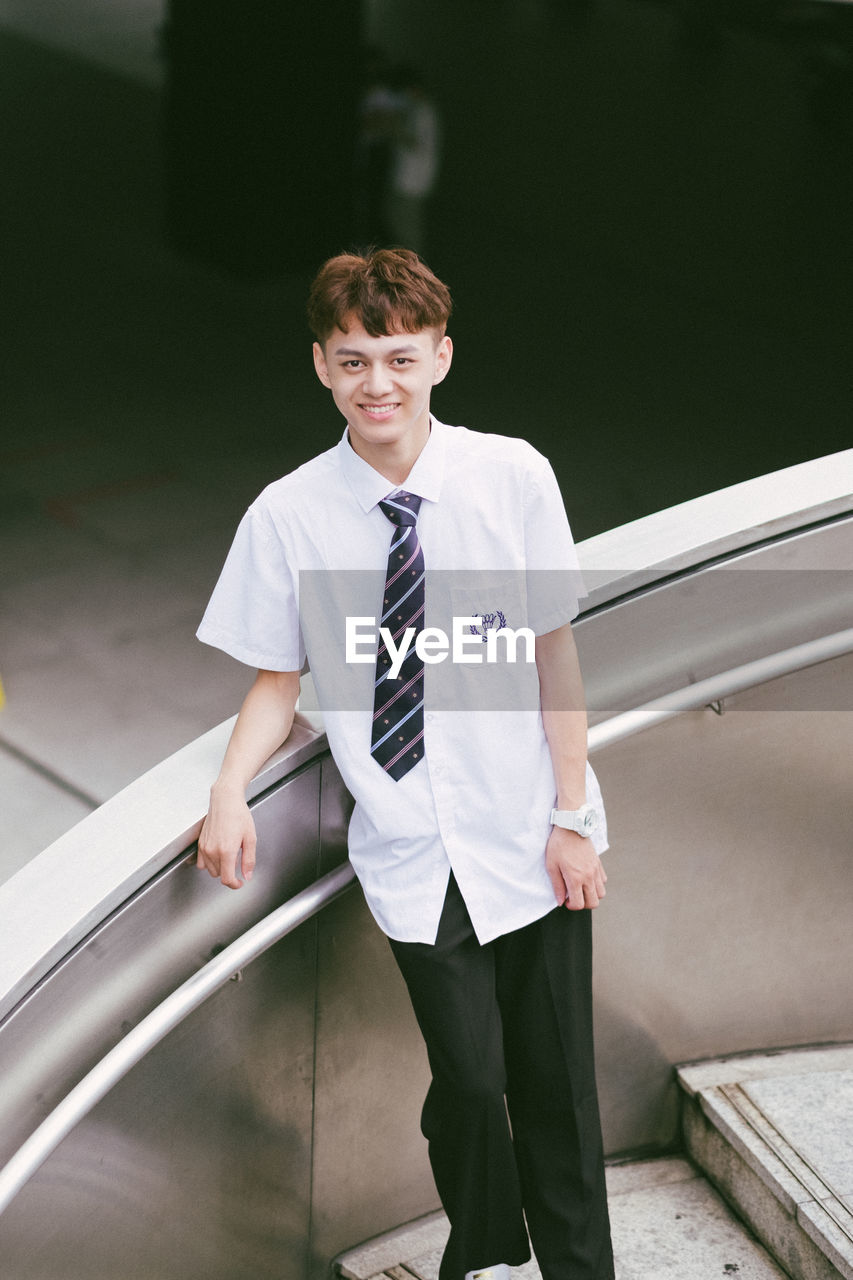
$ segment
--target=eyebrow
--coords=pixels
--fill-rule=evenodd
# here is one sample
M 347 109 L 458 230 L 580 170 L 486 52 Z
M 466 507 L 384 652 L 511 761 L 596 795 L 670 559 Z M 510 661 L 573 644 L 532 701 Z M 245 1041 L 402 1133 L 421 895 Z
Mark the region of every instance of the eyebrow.
M 365 357 L 365 353 L 359 350 L 342 347 L 338 347 L 333 354 L 336 356 L 353 356 L 363 358 Z M 413 344 L 409 344 L 392 349 L 392 350 L 385 354 L 392 356 L 413 352 L 415 352 L 419 349 Z

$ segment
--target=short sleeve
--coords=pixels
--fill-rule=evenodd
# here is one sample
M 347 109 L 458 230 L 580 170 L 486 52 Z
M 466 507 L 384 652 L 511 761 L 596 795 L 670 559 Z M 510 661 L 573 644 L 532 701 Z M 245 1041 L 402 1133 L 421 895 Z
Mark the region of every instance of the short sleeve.
M 236 659 L 256 668 L 279 671 L 302 670 L 305 660 L 305 650 L 300 628 L 295 574 L 289 564 L 279 535 L 263 508 L 253 507 L 243 517 L 197 633 L 202 642 L 221 649 Z
M 559 486 L 552 467 L 542 455 L 536 454 L 526 480 L 524 505 L 525 553 L 527 585 L 528 623 L 536 634 L 544 634 L 569 622 L 577 615 L 580 600 L 586 596 L 576 549 Z

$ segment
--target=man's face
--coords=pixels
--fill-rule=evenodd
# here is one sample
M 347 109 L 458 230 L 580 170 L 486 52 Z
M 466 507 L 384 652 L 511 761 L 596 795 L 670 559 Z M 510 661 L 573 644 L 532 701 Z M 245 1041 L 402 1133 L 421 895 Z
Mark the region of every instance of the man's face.
M 348 423 L 350 441 L 355 451 L 373 466 L 384 456 L 408 455 L 413 462 L 429 437 L 429 407 L 432 387 L 443 380 L 450 366 L 452 355 L 452 341 L 431 328 L 415 333 L 400 332 L 376 337 L 369 336 L 359 322 L 352 320 L 347 333 L 335 328 L 323 345 L 313 344 L 315 367 L 321 382 L 331 390 L 336 405 Z

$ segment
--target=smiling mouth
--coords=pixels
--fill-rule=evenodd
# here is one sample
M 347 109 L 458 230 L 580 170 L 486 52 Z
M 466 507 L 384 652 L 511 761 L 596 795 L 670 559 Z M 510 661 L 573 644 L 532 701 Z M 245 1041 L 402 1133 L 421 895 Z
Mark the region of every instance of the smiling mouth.
M 368 404 L 364 403 L 360 405 L 361 410 L 369 416 L 376 418 L 384 418 L 391 415 L 399 406 L 399 402 L 387 404 Z

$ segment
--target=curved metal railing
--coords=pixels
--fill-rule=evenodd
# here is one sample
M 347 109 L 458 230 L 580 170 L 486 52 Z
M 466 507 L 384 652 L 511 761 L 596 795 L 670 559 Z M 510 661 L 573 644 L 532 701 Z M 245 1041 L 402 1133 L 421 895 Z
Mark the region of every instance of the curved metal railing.
M 853 650 L 853 627 L 760 658 L 697 682 L 648 702 L 642 706 L 617 715 L 590 728 L 588 744 L 591 753 L 689 711 L 713 704 L 742 691 L 841 656 Z
M 0 1214 L 59 1144 L 111 1089 L 171 1031 L 243 968 L 346 891 L 354 881 L 354 873 L 348 861 L 324 876 L 265 917 L 184 982 L 141 1021 L 74 1087 L 18 1150 L 0 1173 Z
M 58 1145 L 112 1088 L 166 1036 L 240 970 L 344 893 L 355 882 L 351 865 L 345 862 L 265 917 L 182 984 L 121 1040 L 69 1093 L 30 1136 L 0 1172 L 0 1214 L 7 1207 Z M 687 686 L 590 728 L 588 745 L 592 753 L 692 710 L 713 704 L 739 692 L 853 652 L 853 627 L 764 657 Z

